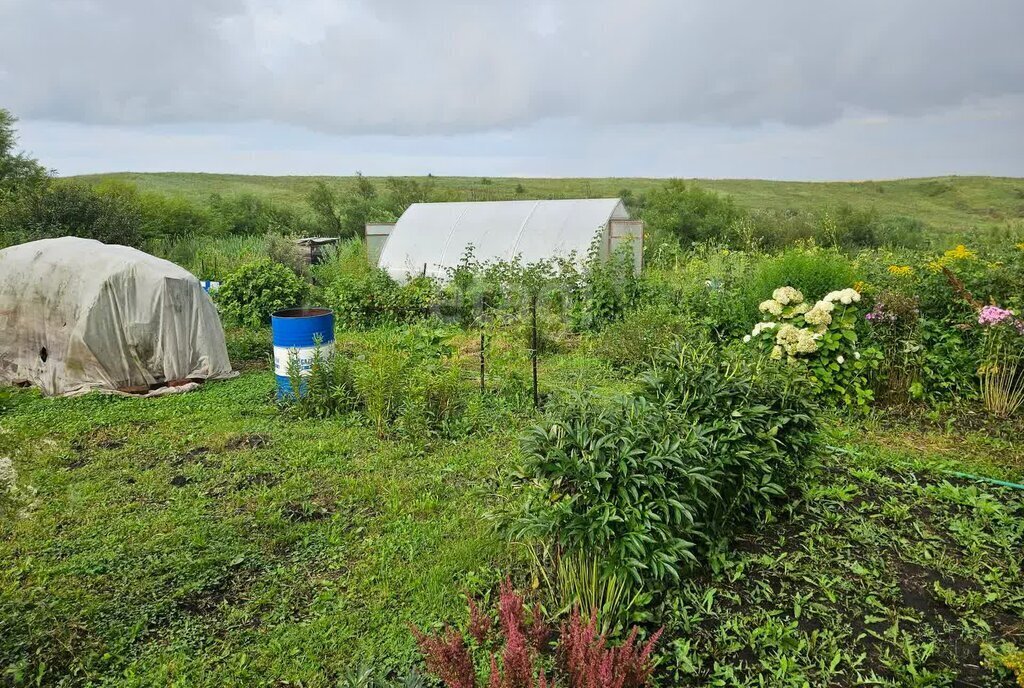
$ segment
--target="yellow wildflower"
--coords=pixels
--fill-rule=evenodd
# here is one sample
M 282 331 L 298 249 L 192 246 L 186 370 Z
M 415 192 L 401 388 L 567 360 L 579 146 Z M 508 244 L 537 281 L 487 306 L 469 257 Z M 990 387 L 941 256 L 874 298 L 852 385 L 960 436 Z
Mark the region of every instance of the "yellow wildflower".
M 1024 251 L 1024 242 L 1019 243 L 1015 244 L 1015 247 L 1020 250 Z
M 971 250 L 967 249 L 965 245 L 961 244 L 954 248 L 944 252 L 944 258 L 951 260 L 971 260 L 976 258 L 977 254 Z
M 914 274 L 914 270 L 912 266 L 890 265 L 888 268 L 888 272 L 895 277 L 903 278 L 910 277 Z

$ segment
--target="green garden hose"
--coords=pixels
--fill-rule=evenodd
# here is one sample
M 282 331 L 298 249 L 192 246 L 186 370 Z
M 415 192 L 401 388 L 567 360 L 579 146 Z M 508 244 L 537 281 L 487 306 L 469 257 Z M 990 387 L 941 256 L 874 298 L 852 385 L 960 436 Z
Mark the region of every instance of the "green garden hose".
M 941 472 L 946 474 L 965 479 L 969 479 L 975 481 L 985 482 L 1001 486 L 1020 490 L 1024 490 L 1024 484 L 1020 484 L 961 472 L 942 470 Z

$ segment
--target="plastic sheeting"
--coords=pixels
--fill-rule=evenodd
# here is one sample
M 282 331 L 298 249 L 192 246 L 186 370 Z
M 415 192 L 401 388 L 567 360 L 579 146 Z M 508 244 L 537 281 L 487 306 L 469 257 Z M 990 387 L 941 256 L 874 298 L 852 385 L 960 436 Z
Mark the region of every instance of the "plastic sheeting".
M 447 268 L 456 267 L 471 244 L 477 261 L 510 260 L 518 256 L 526 263 L 558 256 L 566 257 L 575 252 L 581 259 L 585 257 L 592 242 L 599 237 L 605 256 L 609 245 L 608 225 L 612 219 L 628 220 L 629 216 L 619 198 L 604 199 L 584 199 L 477 202 L 421 203 L 411 205 L 397 222 L 382 251 L 379 264 L 396 280 L 422 274 L 443 278 Z
M 233 375 L 217 310 L 197 279 L 182 267 L 131 248 L 71 237 L 25 243 L 0 251 L 0 384 L 33 384 L 49 395 L 75 394 L 95 389 L 138 392 L 192 388 L 189 381 L 226 378 Z

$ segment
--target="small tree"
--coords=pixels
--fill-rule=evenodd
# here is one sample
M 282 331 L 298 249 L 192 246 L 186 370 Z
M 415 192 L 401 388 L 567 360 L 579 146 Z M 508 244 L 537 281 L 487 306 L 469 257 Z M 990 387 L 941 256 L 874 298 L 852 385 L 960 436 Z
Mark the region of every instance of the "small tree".
M 729 197 L 705 190 L 679 179 L 671 179 L 663 186 L 648 193 L 644 199 L 642 217 L 652 234 L 672 235 L 684 246 L 711 239 L 723 239 L 727 237 L 734 225 L 745 215 Z
M 311 191 L 307 195 L 307 203 L 315 214 L 321 233 L 326 236 L 337 237 L 343 237 L 342 216 L 338 199 L 333 190 L 327 186 L 325 182 L 318 180 Z
M 11 196 L 26 190 L 42 187 L 48 178 L 48 172 L 43 166 L 23 152 L 16 153 L 17 137 L 15 126 L 17 119 L 7 110 L 0 107 L 0 203 Z

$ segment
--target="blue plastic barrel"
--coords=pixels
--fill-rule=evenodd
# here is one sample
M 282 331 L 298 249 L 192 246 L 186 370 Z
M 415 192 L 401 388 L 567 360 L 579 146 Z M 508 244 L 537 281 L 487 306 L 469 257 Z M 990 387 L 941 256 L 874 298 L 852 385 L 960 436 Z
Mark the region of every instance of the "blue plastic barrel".
M 312 364 L 317 339 L 319 339 L 322 356 L 327 356 L 333 351 L 334 333 L 334 316 L 332 310 L 321 308 L 291 308 L 272 313 L 272 331 L 275 374 L 279 398 L 293 395 L 288 373 L 289 361 L 292 356 L 296 356 L 303 376 L 308 375 Z

